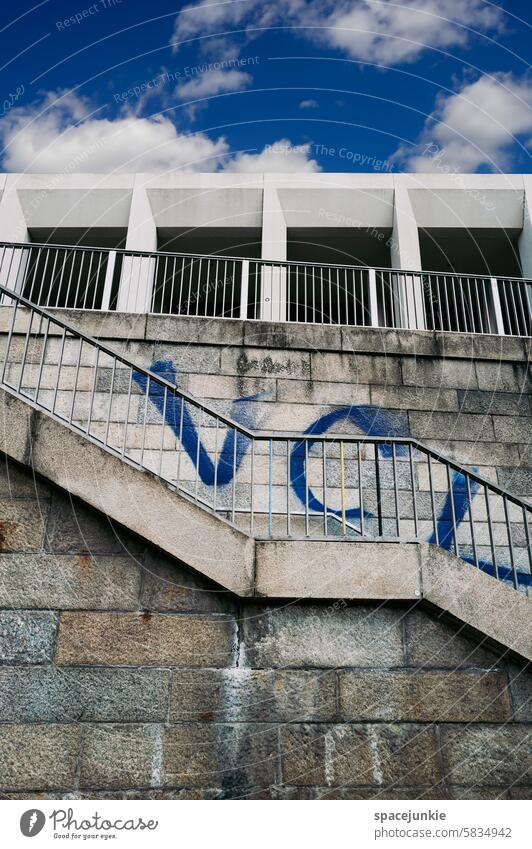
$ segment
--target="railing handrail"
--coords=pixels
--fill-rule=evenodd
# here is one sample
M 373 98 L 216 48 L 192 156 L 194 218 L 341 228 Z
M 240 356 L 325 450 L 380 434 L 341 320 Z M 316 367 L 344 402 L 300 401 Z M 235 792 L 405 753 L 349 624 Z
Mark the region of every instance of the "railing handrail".
M 445 272 L 425 269 L 413 269 L 333 263 L 329 263 L 286 260 L 271 260 L 262 258 L 230 256 L 219 254 L 199 254 L 183 252 L 161 251 L 147 251 L 123 248 L 71 245 L 51 243 L 21 242 L 8 242 L 0 241 L 0 248 L 34 248 L 57 249 L 72 251 L 83 251 L 105 253 L 113 252 L 128 256 L 155 258 L 159 256 L 174 257 L 189 259 L 236 262 L 252 262 L 261 266 L 290 267 L 300 267 L 346 269 L 357 271 L 372 271 L 383 273 L 421 277 L 425 275 L 449 278 L 459 278 L 483 280 L 489 280 L 495 277 L 498 280 L 526 283 L 532 283 L 532 278 L 494 275 L 487 273 L 482 274 L 476 273 L 452 271 Z
M 211 407 L 156 373 L 131 361 L 122 354 L 50 312 L 0 284 L 0 293 L 8 298 L 16 301 L 42 317 L 69 332 L 74 336 L 88 343 L 106 355 L 116 359 L 127 367 L 143 375 L 201 410 L 247 438 L 259 441 L 308 442 L 336 443 L 340 442 L 376 445 L 408 445 L 426 454 L 463 475 L 477 482 L 524 509 L 532 511 L 532 505 L 496 484 L 436 451 L 414 437 L 377 436 L 345 434 L 322 434 L 258 430 L 248 428 L 230 417 L 216 411 Z

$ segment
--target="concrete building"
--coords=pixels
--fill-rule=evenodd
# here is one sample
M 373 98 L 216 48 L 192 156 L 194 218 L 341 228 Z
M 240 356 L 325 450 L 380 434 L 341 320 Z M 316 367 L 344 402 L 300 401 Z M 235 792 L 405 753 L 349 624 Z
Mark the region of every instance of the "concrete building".
M 530 798 L 532 792 L 531 731 L 531 496 L 529 363 L 532 291 L 532 181 L 529 175 L 264 174 L 92 175 L 10 175 L 1 177 L 0 222 L 2 470 L 0 502 L 0 792 L 10 797 L 257 798 Z

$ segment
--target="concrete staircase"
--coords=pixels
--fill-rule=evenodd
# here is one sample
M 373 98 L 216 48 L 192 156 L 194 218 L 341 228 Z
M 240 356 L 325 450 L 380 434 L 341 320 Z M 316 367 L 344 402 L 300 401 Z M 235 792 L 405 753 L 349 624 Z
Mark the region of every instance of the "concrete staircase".
M 193 569 L 239 596 L 284 599 L 424 600 L 520 656 L 532 660 L 531 599 L 444 550 L 428 544 L 361 541 L 255 539 L 206 511 L 153 473 L 133 466 L 29 403 L 0 388 L 1 451 L 40 476 L 107 515 Z

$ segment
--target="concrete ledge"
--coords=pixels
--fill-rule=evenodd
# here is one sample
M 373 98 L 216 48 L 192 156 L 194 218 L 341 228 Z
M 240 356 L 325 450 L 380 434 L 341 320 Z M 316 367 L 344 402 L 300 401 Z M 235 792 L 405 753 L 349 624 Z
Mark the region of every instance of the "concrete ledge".
M 78 327 L 81 331 L 107 341 L 112 347 L 112 340 L 129 340 L 159 343 L 169 342 L 192 345 L 248 346 L 260 348 L 363 353 L 425 357 L 527 362 L 530 354 L 530 340 L 521 338 L 433 332 L 289 323 L 279 323 L 193 317 L 145 315 L 112 312 L 69 310 L 50 310 L 53 314 Z M 0 331 L 6 332 L 10 315 L 10 307 L 0 307 Z
M 389 543 L 288 540 L 284 541 L 256 541 L 256 575 L 255 592 L 257 596 L 284 598 L 358 599 L 363 600 L 418 600 L 421 594 L 421 567 L 420 546 Z
M 153 475 L 133 467 L 38 410 L 34 410 L 24 402 L 0 390 L 1 451 L 14 459 L 31 466 L 35 472 L 97 509 L 174 557 L 235 593 L 244 596 L 252 592 L 254 557 L 254 541 L 176 493 Z

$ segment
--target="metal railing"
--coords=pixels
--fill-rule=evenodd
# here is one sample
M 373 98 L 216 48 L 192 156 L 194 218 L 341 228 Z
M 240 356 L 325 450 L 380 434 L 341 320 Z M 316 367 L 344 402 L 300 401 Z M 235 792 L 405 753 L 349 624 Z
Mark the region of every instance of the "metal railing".
M 0 310 L 1 386 L 132 465 L 156 474 L 186 497 L 252 536 L 349 540 L 381 540 L 428 542 L 447 550 L 518 589 L 530 585 L 532 561 L 529 524 L 532 507 L 501 488 L 411 438 L 366 436 L 355 434 L 255 432 L 177 388 L 172 364 L 164 360 L 149 370 L 133 362 L 36 305 L 0 286 L 4 307 Z
M 270 261 L 219 256 L 140 252 L 18 243 L 0 243 L 0 284 L 47 308 L 74 308 L 86 310 L 111 310 L 160 314 L 387 328 L 398 328 L 529 337 L 532 333 L 532 281 L 522 279 L 371 268 L 352 266 Z

